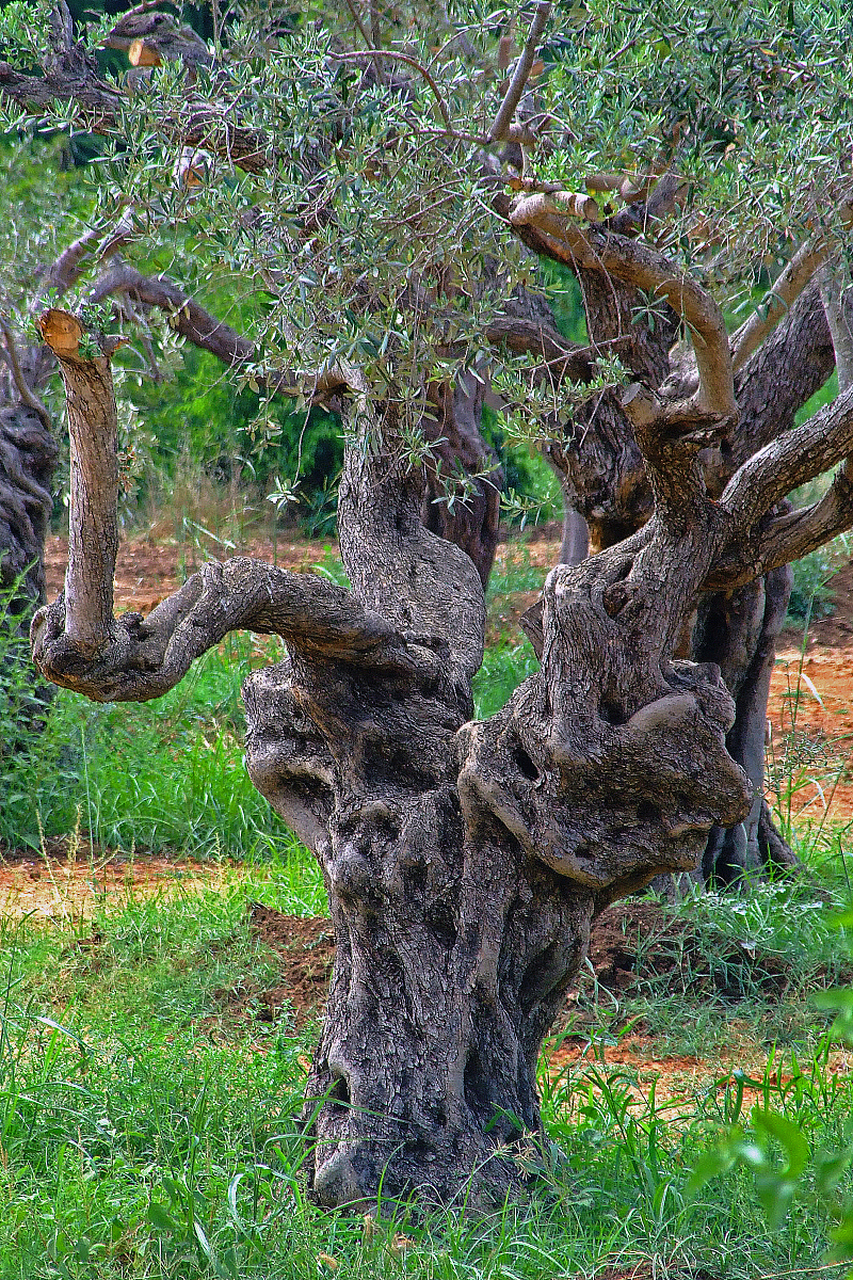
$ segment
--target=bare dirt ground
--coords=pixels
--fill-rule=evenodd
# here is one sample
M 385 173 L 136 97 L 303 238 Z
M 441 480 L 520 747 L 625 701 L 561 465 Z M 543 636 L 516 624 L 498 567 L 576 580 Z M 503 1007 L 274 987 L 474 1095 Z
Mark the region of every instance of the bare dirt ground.
M 815 824 L 853 822 L 853 564 L 833 579 L 836 614 L 811 626 L 808 637 L 793 632 L 783 635 L 772 683 L 769 716 L 771 771 L 795 779 L 787 794 L 792 813 Z M 130 896 L 174 895 L 214 883 L 225 868 L 137 855 L 132 861 L 68 841 L 51 843 L 41 855 L 0 849 L 0 912 L 16 917 L 31 915 L 62 920 L 81 929 L 80 945 L 96 945 L 84 932 L 96 906 Z M 271 990 L 252 993 L 251 1016 L 274 1022 L 290 1008 L 297 1027 L 319 1015 L 334 952 L 328 919 L 288 917 L 255 903 L 249 907 L 252 931 L 279 957 L 280 981 Z M 678 965 L 689 963 L 695 981 L 699 959 L 672 945 L 674 925 L 665 925 L 656 904 L 631 901 L 612 905 L 596 922 L 589 956 L 598 985 L 618 1000 L 635 989 L 639 940 L 643 939 L 644 967 L 679 982 Z M 148 612 L 199 565 L 201 554 L 182 551 L 174 544 L 141 538 L 122 544 L 116 570 L 116 609 Z M 656 1080 L 657 1097 L 688 1097 L 701 1082 L 716 1078 L 722 1091 L 733 1068 L 750 1066 L 741 1055 L 731 1061 L 655 1057 L 640 1025 L 625 1038 L 600 1050 L 606 1062 L 637 1069 L 640 1089 Z M 562 1034 L 551 1050 L 548 1069 L 553 1079 L 590 1054 L 587 1014 L 576 992 L 568 995 Z M 327 547 L 284 538 L 275 545 L 259 538 L 239 550 L 306 573 L 327 554 Z M 560 533 L 555 527 L 523 544 L 505 542 L 498 551 L 498 566 L 518 561 L 546 569 L 555 562 Z M 492 632 L 510 630 L 537 592 L 501 597 L 492 612 Z M 760 967 L 751 975 L 768 994 L 785 990 L 786 974 L 769 960 L 739 955 L 737 961 Z M 66 554 L 64 539 L 51 538 L 47 554 L 48 596 L 53 599 L 61 588 Z M 836 1054 L 828 1069 L 843 1072 L 853 1069 L 846 1054 Z M 700 979 L 713 987 L 714 975 L 700 973 Z

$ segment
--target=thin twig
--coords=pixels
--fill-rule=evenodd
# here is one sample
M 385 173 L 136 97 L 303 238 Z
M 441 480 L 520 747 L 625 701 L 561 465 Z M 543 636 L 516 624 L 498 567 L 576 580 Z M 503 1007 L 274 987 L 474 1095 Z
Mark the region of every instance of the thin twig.
M 410 66 L 421 74 L 428 84 L 435 98 L 448 132 L 453 133 L 453 126 L 448 110 L 436 83 L 430 72 L 423 65 L 407 55 L 397 51 L 372 49 L 368 51 L 355 51 L 347 53 L 341 53 L 329 52 L 328 56 L 332 59 L 338 61 L 373 59 L 380 57 L 402 62 Z
M 495 142 L 502 140 L 506 136 L 530 74 L 539 42 L 553 7 L 549 0 L 541 0 L 537 8 L 524 49 L 518 60 L 509 86 L 496 116 L 489 134 L 490 141 Z
M 52 430 L 52 423 L 50 415 L 45 405 L 30 387 L 27 382 L 20 364 L 15 339 L 4 317 L 0 317 L 0 332 L 2 332 L 6 348 L 5 357 L 12 374 L 13 379 L 21 401 L 37 415 L 46 429 Z
M 372 44 L 370 37 L 362 22 L 355 5 L 352 0 L 346 0 L 347 7 L 356 26 L 367 48 L 370 49 Z
M 153 9 L 159 9 L 163 7 L 167 7 L 178 11 L 180 6 L 176 0 L 142 0 L 142 2 L 131 9 L 121 14 L 121 19 L 123 22 L 127 19 L 137 15 L 141 15 Z

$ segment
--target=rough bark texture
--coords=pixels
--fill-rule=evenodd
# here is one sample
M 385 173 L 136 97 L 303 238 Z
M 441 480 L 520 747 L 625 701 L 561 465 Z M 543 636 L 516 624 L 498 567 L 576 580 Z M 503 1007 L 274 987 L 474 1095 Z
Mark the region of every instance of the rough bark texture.
M 52 506 L 51 483 L 57 455 L 56 445 L 41 416 L 20 402 L 0 408 L 0 611 L 0 717 L 3 721 L 0 757 L 18 750 L 31 730 L 39 724 L 50 697 L 51 687 L 36 676 L 27 658 L 26 639 L 34 611 L 45 602 L 44 549 Z
M 737 427 L 700 455 L 709 492 L 719 497 L 733 472 L 764 445 L 792 427 L 797 410 L 828 379 L 836 358 L 817 281 L 811 282 L 795 300 L 786 322 L 765 336 L 734 378 L 734 394 L 739 412 Z M 561 562 L 578 562 L 578 516 L 586 519 L 592 552 L 611 546 L 641 528 L 653 509 L 653 496 L 631 420 L 617 394 L 606 392 L 580 407 L 566 431 L 556 430 L 547 455 L 561 476 L 566 512 Z M 710 596 L 702 603 L 688 654 L 698 661 L 717 661 L 737 707 L 737 719 L 729 737 L 730 750 L 759 790 L 763 787 L 766 704 L 777 636 L 783 625 L 790 587 L 782 569 L 772 581 L 746 586 L 733 595 Z M 695 370 L 687 355 L 673 348 L 680 316 L 658 295 L 652 324 L 637 308 L 638 294 L 633 284 L 586 262 L 578 252 L 553 252 L 553 247 L 533 236 L 530 246 L 571 264 L 581 285 L 591 343 L 607 350 L 618 344 L 619 358 L 643 386 L 658 387 L 662 395 L 682 396 L 695 386 Z M 713 831 L 703 862 L 704 878 L 726 884 L 744 870 L 757 870 L 760 866 L 797 864 L 792 852 L 772 827 L 771 815 L 756 802 L 748 822 L 729 831 Z
M 116 514 L 94 474 L 115 432 L 108 356 L 86 359 L 54 312 L 42 324 L 66 378 L 74 474 L 67 597 L 40 611 L 33 622 L 33 657 L 46 676 L 97 699 L 146 700 L 173 688 L 197 657 L 236 627 L 282 635 L 289 657 L 245 680 L 248 767 L 255 784 L 318 857 L 327 886 L 338 946 L 327 1016 L 309 1078 L 304 1125 L 312 1143 L 307 1169 L 311 1195 L 324 1206 L 361 1203 L 412 1193 L 448 1204 L 501 1198 L 524 1180 L 522 1156 L 540 1132 L 534 1068 L 543 1036 L 586 951 L 590 920 L 605 904 L 661 875 L 696 869 L 714 831 L 753 821 L 765 841 L 753 783 L 732 755 L 736 707 L 717 666 L 671 656 L 710 580 L 725 588 L 762 645 L 784 592 L 783 574 L 772 598 L 740 581 L 774 570 L 786 536 L 800 538 L 771 508 L 792 477 L 846 455 L 853 443 L 853 395 L 844 397 L 780 446 L 774 443 L 737 473 L 718 502 L 708 498 L 695 456 L 707 434 L 673 428 L 671 412 L 635 419 L 635 436 L 649 476 L 656 512 L 638 534 L 580 564 L 555 568 L 529 626 L 543 665 L 490 721 L 472 722 L 471 681 L 482 659 L 485 610 L 481 579 L 469 556 L 422 525 L 425 477 L 408 469 L 396 422 L 354 376 L 345 404 L 350 428 L 340 495 L 341 550 L 353 590 L 242 558 L 207 566 L 148 616 L 112 617 L 111 582 Z M 836 493 L 837 519 L 853 519 L 853 486 L 844 480 Z
M 592 350 L 569 351 L 543 323 L 511 314 L 490 340 L 542 352 L 544 377 L 588 379 L 595 352 L 617 350 L 635 380 L 627 392 L 607 390 L 589 400 L 559 450 L 570 505 L 587 519 L 596 556 L 556 567 L 526 625 L 543 663 L 491 720 L 472 722 L 472 681 L 484 651 L 483 566 L 423 525 L 427 478 L 406 468 L 403 425 L 357 369 L 335 368 L 326 388 L 339 396 L 348 431 L 339 513 L 341 550 L 353 590 L 242 558 L 207 566 L 148 616 L 112 616 L 115 421 L 108 353 L 92 356 L 70 317 L 49 313 L 43 330 L 62 368 L 70 411 L 73 485 L 67 594 L 35 615 L 32 632 L 34 661 L 48 678 L 96 699 L 152 699 L 176 685 L 196 658 L 236 627 L 282 636 L 288 659 L 246 679 L 247 762 L 255 784 L 315 852 L 325 876 L 338 944 L 327 1017 L 310 1075 L 304 1123 L 313 1145 L 307 1168 L 311 1193 L 323 1206 L 363 1203 L 414 1192 L 445 1203 L 500 1198 L 524 1179 L 521 1156 L 540 1131 L 534 1069 L 542 1037 L 585 952 L 591 917 L 607 903 L 663 874 L 693 873 L 704 858 L 733 877 L 757 855 L 783 861 L 758 794 L 760 711 L 791 558 L 853 523 L 853 390 L 800 428 L 786 428 L 835 355 L 807 273 L 822 264 L 822 246 L 810 247 L 785 278 L 785 321 L 749 325 L 733 345 L 713 296 L 653 244 L 655 225 L 676 198 L 681 179 L 665 174 L 641 208 L 624 208 L 609 224 L 585 225 L 595 202 L 517 178 L 518 199 L 505 200 L 507 221 L 534 250 L 570 264 L 582 282 Z M 115 135 L 123 103 L 71 38 L 69 30 L 41 81 L 0 66 L 0 92 L 36 112 L 56 97 L 83 105 L 90 126 Z M 179 127 L 163 125 L 170 142 L 202 144 L 252 173 L 275 161 L 274 141 L 191 100 Z M 438 419 L 476 449 L 480 388 L 462 383 L 437 395 Z M 541 4 L 491 137 L 527 142 L 511 122 L 548 6 Z M 825 499 L 801 513 L 779 507 L 790 488 L 847 458 Z M 239 362 L 238 334 L 206 332 Z M 690 329 L 691 350 L 669 351 L 681 324 Z M 692 619 L 692 656 L 677 656 Z M 297 373 L 303 391 L 314 396 L 319 384 Z M 207 319 L 185 313 L 201 334 Z
M 45 595 L 43 558 L 44 546 L 52 504 L 50 488 L 57 455 L 55 442 L 41 418 L 31 409 L 19 403 L 0 409 L 0 589 L 7 590 L 23 575 L 20 601 L 22 612 L 27 612 L 27 600 L 30 605 L 44 603 Z

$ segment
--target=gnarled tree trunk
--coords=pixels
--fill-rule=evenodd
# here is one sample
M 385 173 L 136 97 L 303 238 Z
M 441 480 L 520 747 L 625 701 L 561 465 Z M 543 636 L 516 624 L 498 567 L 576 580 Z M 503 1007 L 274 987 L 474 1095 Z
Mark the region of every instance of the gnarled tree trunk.
M 586 951 L 590 920 L 605 904 L 663 874 L 697 867 L 713 830 L 748 820 L 754 787 L 726 748 L 736 709 L 717 666 L 672 657 L 702 593 L 739 590 L 853 517 L 853 486 L 842 471 L 830 495 L 793 525 L 771 509 L 799 478 L 849 451 L 853 437 L 853 394 L 740 469 L 719 501 L 708 499 L 696 461 L 697 441 L 720 429 L 732 405 L 725 378 L 701 387 L 702 402 L 657 401 L 634 387 L 625 398 L 651 480 L 656 512 L 638 534 L 578 565 L 555 568 L 530 628 L 543 665 L 491 720 L 472 722 L 471 684 L 483 651 L 484 601 L 481 580 L 470 558 L 421 524 L 424 477 L 409 470 L 394 414 L 354 377 L 343 403 L 351 428 L 340 497 L 341 548 L 353 590 L 242 558 L 207 566 L 147 617 L 112 615 L 112 578 L 116 541 L 115 417 L 108 357 L 83 358 L 73 317 L 49 311 L 42 322 L 66 381 L 72 454 L 70 549 L 65 598 L 38 613 L 32 632 L 35 661 L 48 677 L 98 700 L 147 700 L 175 686 L 198 656 L 236 627 L 283 636 L 290 657 L 246 680 L 247 760 L 254 783 L 316 853 L 327 885 L 338 945 L 326 1021 L 310 1075 L 305 1122 L 312 1144 L 308 1170 L 311 1193 L 324 1206 L 360 1203 L 417 1192 L 445 1203 L 502 1197 L 524 1179 L 522 1153 L 540 1130 L 534 1070 L 543 1036 Z
M 0 710 L 5 727 L 0 744 L 0 757 L 16 751 L 43 714 L 50 695 L 50 686 L 36 677 L 28 660 L 26 640 L 34 611 L 45 602 L 44 550 L 52 506 L 51 483 L 58 450 L 43 418 L 24 404 L 19 403 L 0 408 Z
M 756 787 L 756 798 L 748 820 L 729 830 L 713 829 L 701 866 L 706 883 L 725 884 L 770 867 L 794 869 L 799 862 L 775 828 L 763 795 L 767 702 L 777 637 L 784 623 L 790 590 L 790 571 L 785 567 L 764 582 L 756 582 L 733 593 L 706 597 L 700 604 L 686 655 L 697 661 L 718 663 L 736 704 L 736 721 L 728 737 L 729 749 Z M 560 561 L 574 563 L 576 519 L 586 518 L 593 552 L 611 546 L 644 525 L 652 509 L 652 494 L 630 418 L 615 394 L 607 393 L 578 408 L 566 434 L 557 433 L 547 455 L 561 477 L 567 513 Z M 740 414 L 738 423 L 719 447 L 706 449 L 700 457 L 710 493 L 718 497 L 737 468 L 757 449 L 793 425 L 796 412 L 830 375 L 834 362 L 833 347 L 815 283 L 801 296 L 785 324 L 765 342 L 734 380 Z M 677 332 L 678 318 L 674 310 L 661 301 L 652 327 L 636 316 L 637 290 L 603 270 L 573 262 L 583 293 L 591 342 L 602 347 L 618 342 L 619 358 L 643 384 L 678 387 L 678 374 L 672 374 L 669 352 Z
M 52 506 L 51 483 L 57 456 L 57 447 L 45 422 L 31 409 L 19 403 L 0 409 L 0 589 L 7 592 L 20 582 L 16 603 L 28 626 L 32 607 L 45 602 L 44 567 L 44 547 Z

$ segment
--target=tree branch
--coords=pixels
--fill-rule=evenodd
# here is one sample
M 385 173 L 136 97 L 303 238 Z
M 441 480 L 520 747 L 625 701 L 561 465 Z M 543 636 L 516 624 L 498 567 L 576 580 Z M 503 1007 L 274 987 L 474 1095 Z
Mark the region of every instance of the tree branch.
M 720 421 L 735 418 L 737 411 L 729 346 L 723 315 L 713 298 L 692 279 L 654 249 L 605 230 L 571 221 L 566 212 L 573 212 L 576 198 L 567 193 L 560 195 L 539 194 L 515 200 L 508 217 L 514 227 L 527 228 L 544 237 L 546 247 L 570 265 L 609 274 L 655 298 L 665 299 L 677 314 L 683 317 L 692 335 L 699 384 L 691 394 L 673 399 L 660 397 L 646 389 L 634 393 L 630 401 L 635 420 L 655 420 L 664 423 Z
M 687 189 L 688 183 L 679 173 L 667 172 L 658 178 L 644 199 L 641 189 L 635 192 L 627 191 L 623 181 L 620 191 L 624 198 L 630 197 L 631 202 L 607 220 L 607 229 L 617 234 L 635 236 L 674 212 Z
M 825 264 L 820 274 L 820 289 L 823 308 L 832 339 L 839 389 L 843 394 L 853 383 L 853 326 L 851 322 L 851 290 L 853 286 L 849 269 L 837 262 Z
M 162 277 L 146 276 L 127 264 L 118 264 L 100 276 L 91 290 L 90 299 L 94 304 L 117 293 L 127 293 L 148 306 L 158 308 L 167 314 L 171 326 L 180 334 L 195 345 L 213 354 L 225 364 L 232 367 L 250 362 L 255 352 L 254 344 L 205 310 L 188 294 L 172 282 Z
M 731 337 L 732 362 L 736 371 L 741 368 L 793 306 L 797 299 L 827 260 L 837 242 L 827 229 L 821 232 L 799 247 L 753 313 Z M 836 224 L 847 231 L 853 224 L 853 211 L 848 195 L 836 208 Z
M 736 377 L 736 396 L 740 410 L 738 429 L 733 441 L 727 481 L 736 469 L 770 440 L 793 427 L 796 413 L 827 380 L 834 366 L 834 350 L 816 280 L 814 276 L 782 322 L 765 339 Z
M 828 250 L 825 242 L 811 242 L 798 249 L 751 315 L 733 334 L 730 341 L 733 368 L 736 372 L 741 369 L 788 312 L 826 259 Z
M 70 443 L 70 508 L 69 559 L 65 582 L 67 640 L 80 654 L 96 655 L 109 637 L 113 616 L 113 580 L 118 541 L 116 512 L 119 488 L 117 456 L 117 415 L 108 358 L 103 355 L 84 361 L 79 354 L 83 328 L 71 314 L 49 309 L 37 321 L 43 338 L 60 363 L 68 392 L 68 416 Z
M 433 94 L 444 124 L 449 134 L 454 132 L 452 120 L 437 84 L 428 69 L 412 57 L 401 52 L 381 49 L 371 49 L 367 51 L 355 51 L 344 53 L 329 51 L 328 56 L 332 61 L 347 61 L 368 59 L 374 61 L 378 58 L 382 58 L 402 62 L 416 70 L 428 84 Z
M 811 506 L 782 514 L 763 522 L 752 537 L 738 539 L 736 547 L 726 550 L 714 568 L 707 588 L 716 590 L 732 590 L 780 566 L 800 559 L 853 527 L 853 480 L 848 462 L 844 462 L 827 492 Z
M 505 346 L 515 354 L 531 354 L 541 357 L 543 370 L 549 378 L 557 382 L 565 378 L 578 382 L 590 381 L 596 356 L 601 353 L 599 348 L 585 347 L 570 343 L 555 329 L 537 320 L 509 316 L 497 318 L 489 323 L 486 330 L 486 339 L 494 346 Z
M 5 359 L 10 369 L 15 386 L 22 402 L 36 414 L 46 429 L 51 431 L 52 427 L 51 417 L 45 405 L 28 383 L 22 370 L 14 336 L 9 326 L 4 318 L 0 318 L 0 327 L 5 343 Z
M 119 264 L 101 275 L 91 291 L 90 300 L 96 302 L 119 293 L 125 293 L 147 306 L 162 310 L 176 332 L 201 349 L 208 351 L 232 369 L 249 368 L 256 353 L 253 343 L 207 311 L 188 294 L 166 278 L 145 276 L 127 264 Z M 304 397 L 310 401 L 319 403 L 350 385 L 346 372 L 336 366 L 314 371 L 252 369 L 252 379 L 255 386 L 269 393 Z
M 522 53 L 518 60 L 508 88 L 488 135 L 490 142 L 495 143 L 506 138 L 521 97 L 530 75 L 539 41 L 543 33 L 552 9 L 552 4 L 546 0 L 540 0 Z
M 721 507 L 738 529 L 750 529 L 793 489 L 827 470 L 853 452 L 853 387 L 803 424 L 772 441 L 741 466 L 729 482 L 720 501 Z
M 102 239 L 102 232 L 97 228 L 85 233 L 62 251 L 44 274 L 38 290 L 38 295 L 43 296 L 49 288 L 56 290 L 59 297 L 75 285 L 82 275 L 88 261 L 96 251 Z
M 73 103 L 79 111 L 79 126 L 100 135 L 114 136 L 118 130 L 123 98 L 111 86 L 91 75 L 73 78 L 63 74 L 49 74 L 44 77 L 24 76 L 6 63 L 0 63 L 0 93 L 32 116 L 48 115 L 57 104 Z M 276 160 L 275 152 L 266 136 L 259 131 L 236 124 L 225 116 L 216 104 L 190 100 L 186 117 L 176 119 L 165 116 L 161 123 L 163 135 L 178 146 L 202 147 L 249 173 L 262 173 Z
M 193 661 L 236 628 L 279 634 L 305 658 L 355 663 L 413 679 L 422 675 L 424 663 L 416 661 L 403 638 L 387 620 L 362 605 L 347 591 L 313 575 L 293 574 L 245 557 L 207 565 L 144 620 L 137 614 L 113 617 L 113 577 L 118 540 L 116 511 L 118 479 L 115 451 L 116 419 L 109 352 L 93 355 L 77 318 L 54 309 L 41 316 L 40 329 L 62 368 L 68 403 L 72 470 L 68 566 L 65 597 L 37 614 L 32 627 L 33 659 L 48 678 L 97 700 L 146 700 L 160 695 L 179 682 Z

